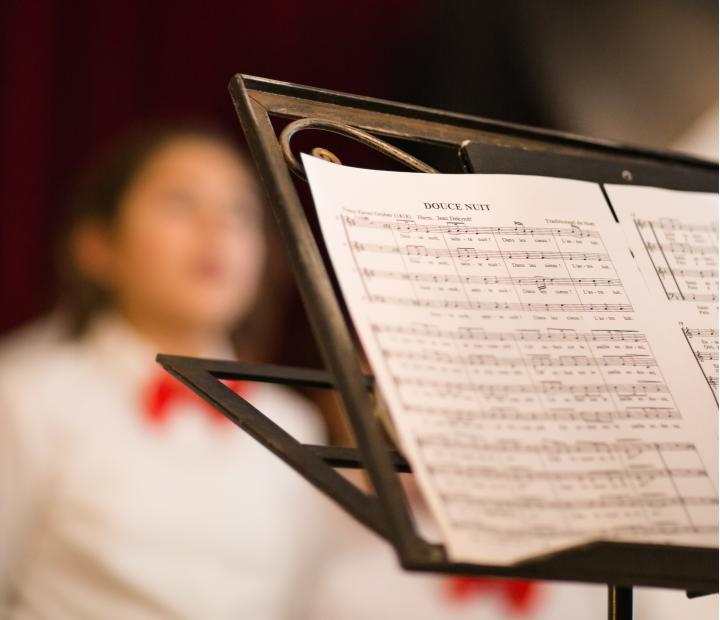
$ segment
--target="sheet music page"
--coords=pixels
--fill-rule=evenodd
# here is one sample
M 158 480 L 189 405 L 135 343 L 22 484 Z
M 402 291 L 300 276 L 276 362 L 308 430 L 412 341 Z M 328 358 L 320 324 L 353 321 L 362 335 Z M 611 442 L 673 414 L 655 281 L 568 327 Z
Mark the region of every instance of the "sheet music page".
M 449 555 L 457 561 L 507 564 L 595 539 L 709 546 L 717 545 L 717 447 L 704 422 L 715 404 L 700 376 L 682 372 L 686 364 L 695 362 L 679 331 L 666 336 L 645 307 L 646 289 L 598 185 L 575 181 L 503 175 L 445 175 L 371 171 L 336 165 L 303 155 L 324 239 L 345 299 L 400 438 L 401 444 L 441 530 Z
M 696 360 L 696 367 L 702 374 L 717 404 L 718 398 L 718 194 L 677 191 L 649 187 L 609 185 L 606 189 L 653 300 L 680 329 Z

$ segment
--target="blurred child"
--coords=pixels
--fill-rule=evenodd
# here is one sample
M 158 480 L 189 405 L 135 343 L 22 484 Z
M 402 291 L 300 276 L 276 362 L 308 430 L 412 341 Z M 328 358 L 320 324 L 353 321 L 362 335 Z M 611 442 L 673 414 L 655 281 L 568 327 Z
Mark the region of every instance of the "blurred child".
M 284 464 L 163 371 L 153 360 L 157 352 L 226 359 L 235 355 L 230 333 L 251 312 L 263 274 L 265 251 L 261 205 L 249 167 L 226 139 L 201 129 L 169 129 L 130 140 L 101 165 L 75 200 L 68 234 L 71 266 L 66 272 L 66 311 L 75 337 L 21 363 L 4 365 L 0 378 L 0 618 L 107 619 L 290 618 L 309 574 L 318 494 Z M 234 388 L 303 442 L 322 442 L 321 423 L 308 404 L 293 392 L 265 384 L 240 384 Z

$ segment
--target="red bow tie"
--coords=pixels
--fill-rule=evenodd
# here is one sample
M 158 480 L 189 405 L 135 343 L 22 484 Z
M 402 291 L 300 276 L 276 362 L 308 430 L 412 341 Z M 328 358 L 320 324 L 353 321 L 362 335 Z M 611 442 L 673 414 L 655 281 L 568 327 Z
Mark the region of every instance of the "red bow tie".
M 447 581 L 447 592 L 450 599 L 455 602 L 466 602 L 475 595 L 494 594 L 502 599 L 506 607 L 515 614 L 524 614 L 530 612 L 537 602 L 539 588 L 539 584 L 535 582 L 469 577 L 453 577 Z
M 144 418 L 154 426 L 162 426 L 167 422 L 174 405 L 181 404 L 188 404 L 195 405 L 199 411 L 203 412 L 214 423 L 219 425 L 230 423 L 228 419 L 224 416 L 220 412 L 167 372 L 160 372 L 147 386 L 143 394 Z M 242 396 L 246 396 L 250 383 L 239 381 L 226 381 L 225 384 L 238 394 Z

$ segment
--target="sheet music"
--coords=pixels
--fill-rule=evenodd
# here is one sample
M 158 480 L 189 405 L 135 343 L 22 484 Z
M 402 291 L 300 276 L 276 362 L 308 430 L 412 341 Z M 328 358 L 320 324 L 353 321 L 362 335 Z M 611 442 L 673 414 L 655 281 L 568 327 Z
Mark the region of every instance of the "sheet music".
M 700 377 L 677 372 L 675 364 L 695 363 L 679 332 L 667 338 L 646 310 L 642 281 L 597 184 L 505 175 L 442 175 L 370 171 L 339 166 L 303 155 L 324 239 L 349 310 L 386 401 L 404 451 L 437 520 L 450 555 L 454 560 L 505 564 L 592 540 L 622 540 L 711 546 L 717 544 L 717 447 L 701 426 L 714 404 Z
M 715 194 L 676 191 L 645 187 L 610 185 L 606 189 L 654 302 L 677 324 L 695 357 L 696 367 L 702 374 L 717 403 L 718 396 L 718 200 Z

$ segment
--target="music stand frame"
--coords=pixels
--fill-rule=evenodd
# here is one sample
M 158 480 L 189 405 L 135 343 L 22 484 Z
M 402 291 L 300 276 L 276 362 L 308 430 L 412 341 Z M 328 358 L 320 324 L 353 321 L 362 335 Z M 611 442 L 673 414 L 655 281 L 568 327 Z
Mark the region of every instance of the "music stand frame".
M 327 372 L 262 364 L 251 364 L 159 355 L 159 363 L 366 526 L 391 543 L 404 569 L 451 574 L 607 583 L 609 618 L 632 618 L 632 587 L 636 585 L 684 589 L 690 596 L 718 592 L 718 557 L 716 549 L 600 542 L 584 545 L 510 566 L 480 565 L 450 561 L 443 546 L 427 542 L 417 532 L 397 473 L 412 471 L 401 455 L 390 446 L 380 422 L 373 413 L 377 405 L 372 396 L 372 378 L 364 374 L 357 349 L 290 174 L 289 163 L 271 122 L 270 115 L 293 119 L 311 119 L 327 124 L 359 130 L 374 135 L 459 148 L 470 142 L 548 154 L 623 163 L 623 180 L 628 166 L 649 167 L 665 178 L 695 179 L 697 187 L 704 190 L 717 176 L 717 164 L 687 156 L 540 129 L 237 74 L 229 84 L 232 99 L 271 207 Z M 358 449 L 303 445 L 221 382 L 225 378 L 334 389 L 340 394 Z M 336 467 L 364 468 L 376 494 L 365 494 L 336 471 Z

